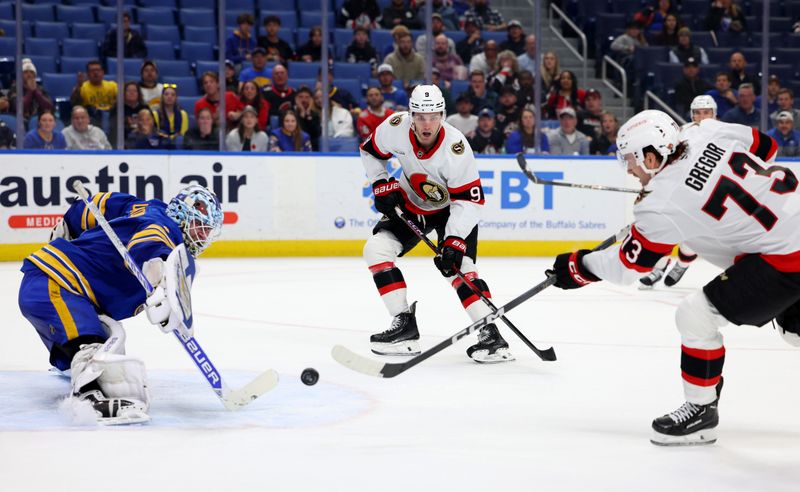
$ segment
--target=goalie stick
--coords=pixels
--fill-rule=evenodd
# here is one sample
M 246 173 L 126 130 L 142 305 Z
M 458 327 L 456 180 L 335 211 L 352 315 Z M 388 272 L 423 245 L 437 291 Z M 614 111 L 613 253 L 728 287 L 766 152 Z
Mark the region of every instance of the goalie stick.
M 454 344 L 461 339 L 478 330 L 482 327 L 497 320 L 498 318 L 539 293 L 556 282 L 556 276 L 550 276 L 543 281 L 499 308 L 494 312 L 480 319 L 429 349 L 405 362 L 399 363 L 386 363 L 359 355 L 343 346 L 337 345 L 332 348 L 331 355 L 336 361 L 352 370 L 374 377 L 390 378 L 395 377 Z M 625 237 L 630 230 L 630 226 L 626 226 L 615 235 L 608 238 L 591 251 L 597 251 L 607 248 Z
M 267 370 L 259 375 L 240 389 L 234 390 L 227 385 L 207 354 L 196 339 L 190 334 L 189 330 L 182 326 L 183 332 L 175 328 L 173 332 L 194 363 L 204 376 L 226 409 L 235 410 L 245 406 L 260 396 L 274 388 L 278 382 L 278 374 L 273 370 Z M 88 192 L 80 181 L 76 181 L 73 187 L 94 216 L 98 224 L 106 234 L 121 256 L 126 267 L 137 279 L 149 296 L 153 288 L 110 225 L 98 208 L 91 200 Z
M 500 314 L 499 317 L 542 361 L 556 361 L 556 355 L 552 347 L 542 350 L 537 347 L 509 320 L 504 315 Z M 396 207 L 396 212 L 401 220 L 403 220 L 412 232 L 436 254 L 438 254 L 436 246 L 415 223 L 404 214 L 400 207 Z M 456 267 L 454 269 L 458 277 L 497 315 L 497 308 L 491 300 L 485 296 L 483 292 L 476 286 Z
M 537 177 L 536 174 L 528 169 L 526 160 L 523 153 L 518 153 L 516 157 L 520 168 L 534 184 L 545 185 L 560 186 L 583 189 L 588 189 L 604 191 L 609 191 L 629 193 L 640 194 L 646 194 L 647 192 L 643 189 L 638 190 L 630 188 L 625 188 L 601 185 L 593 185 L 572 183 L 560 181 L 543 180 Z

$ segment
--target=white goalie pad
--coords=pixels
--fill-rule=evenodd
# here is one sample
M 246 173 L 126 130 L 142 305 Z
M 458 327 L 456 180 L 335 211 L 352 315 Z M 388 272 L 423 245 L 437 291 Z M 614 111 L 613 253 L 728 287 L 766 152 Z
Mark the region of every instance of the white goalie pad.
M 109 337 L 104 344 L 85 344 L 71 362 L 72 393 L 77 393 L 82 387 L 96 380 L 105 395 L 110 398 L 129 398 L 141 401 L 148 407 L 150 401 L 145 368 L 143 361 L 137 358 L 125 355 L 125 331 L 120 323 L 104 315 L 100 315 L 100 319 L 109 331 Z
M 193 318 L 191 298 L 191 288 L 195 272 L 194 258 L 187 251 L 185 245 L 181 244 L 173 250 L 166 260 L 164 275 L 166 293 L 174 316 L 170 316 L 170 325 L 175 317 L 179 325 L 171 328 L 180 330 L 183 335 L 189 337 L 193 337 Z

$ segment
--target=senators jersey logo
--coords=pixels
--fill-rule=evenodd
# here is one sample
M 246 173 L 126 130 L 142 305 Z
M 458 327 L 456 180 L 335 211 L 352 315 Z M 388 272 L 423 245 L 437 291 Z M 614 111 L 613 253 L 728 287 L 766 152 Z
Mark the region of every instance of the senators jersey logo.
M 392 117 L 389 122 L 391 126 L 395 126 L 399 125 L 402 120 L 402 116 L 398 115 Z
M 451 149 L 454 154 L 459 155 L 463 154 L 465 147 L 463 141 L 458 141 L 460 142 L 454 143 L 451 147 Z
M 449 199 L 449 195 L 447 188 L 429 179 L 427 175 L 423 174 L 414 174 L 410 177 L 409 182 L 411 187 L 420 198 L 437 206 L 446 203 Z

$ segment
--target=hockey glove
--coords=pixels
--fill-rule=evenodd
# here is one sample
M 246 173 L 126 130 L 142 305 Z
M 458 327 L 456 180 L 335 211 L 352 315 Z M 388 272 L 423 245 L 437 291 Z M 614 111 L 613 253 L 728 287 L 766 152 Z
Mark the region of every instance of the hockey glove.
M 153 324 L 159 326 L 163 333 L 168 333 L 175 329 L 180 322 L 179 318 L 174 312 L 168 299 L 165 286 L 166 282 L 164 276 L 165 267 L 164 262 L 161 258 L 153 258 L 143 264 L 142 271 L 145 276 L 153 287 L 153 291 L 148 295 L 145 307 L 145 311 L 149 321 Z
M 602 280 L 590 272 L 582 265 L 582 257 L 591 251 L 583 249 L 574 252 L 561 254 L 556 257 L 552 270 L 545 272 L 550 276 L 555 275 L 557 280 L 554 285 L 562 289 L 576 289 L 597 281 Z
M 450 277 L 456 274 L 456 269 L 460 270 L 463 258 L 466 253 L 466 244 L 464 240 L 456 236 L 448 236 L 439 246 L 437 256 L 433 259 L 436 266 L 445 277 Z
M 373 191 L 375 198 L 375 208 L 380 212 L 389 218 L 396 217 L 395 207 L 403 204 L 404 200 L 400 191 L 400 183 L 394 178 L 390 178 L 389 180 L 381 179 L 373 183 Z
M 49 243 L 58 238 L 64 239 L 67 241 L 71 241 L 72 239 L 71 235 L 67 226 L 66 222 L 62 219 L 57 222 L 50 232 Z

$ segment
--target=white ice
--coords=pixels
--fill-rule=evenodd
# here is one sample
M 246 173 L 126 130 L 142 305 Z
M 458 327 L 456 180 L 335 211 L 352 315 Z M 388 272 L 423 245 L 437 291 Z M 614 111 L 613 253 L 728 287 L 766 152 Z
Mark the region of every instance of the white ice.
M 73 490 L 158 491 L 162 490 L 377 491 L 567 490 L 584 491 L 800 491 L 799 352 L 783 342 L 771 327 L 725 327 L 727 354 L 718 443 L 708 447 L 660 448 L 649 443 L 651 420 L 683 404 L 679 365 L 679 338 L 673 324 L 674 310 L 680 299 L 712 278 L 717 271 L 708 264 L 693 265 L 679 285 L 645 292 L 601 283 L 573 292 L 549 288 L 507 315 L 535 343 L 556 348 L 558 362 L 540 362 L 508 329 L 502 330 L 518 359 L 511 364 L 479 365 L 465 357 L 472 336 L 394 379 L 373 379 L 339 366 L 328 354 L 336 343 L 368 355 L 368 334 L 388 328 L 389 320 L 364 263 L 357 258 L 301 259 L 201 259 L 193 294 L 196 316 L 196 335 L 221 372 L 236 387 L 270 366 L 282 375 L 277 388 L 238 413 L 225 412 L 176 340 L 148 324 L 143 315 L 123 322 L 128 331 L 128 352 L 144 359 L 149 371 L 153 396 L 151 424 L 124 428 L 90 427 L 70 423 L 57 408 L 68 387 L 64 379 L 47 373 L 47 355 L 36 334 L 17 309 L 18 263 L 0 263 L 0 312 L 2 317 L 0 361 L 0 489 L 8 491 Z M 469 324 L 455 294 L 426 258 L 400 259 L 412 300 L 419 300 L 418 319 L 425 348 Z M 478 266 L 500 305 L 541 281 L 551 259 L 481 258 Z M 298 376 L 304 367 L 316 367 L 322 376 L 315 387 L 302 386 Z

